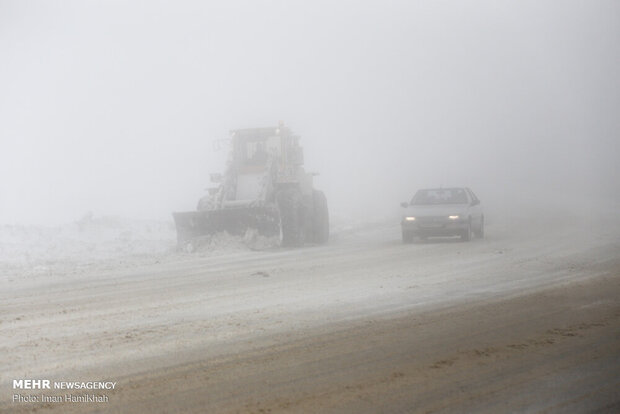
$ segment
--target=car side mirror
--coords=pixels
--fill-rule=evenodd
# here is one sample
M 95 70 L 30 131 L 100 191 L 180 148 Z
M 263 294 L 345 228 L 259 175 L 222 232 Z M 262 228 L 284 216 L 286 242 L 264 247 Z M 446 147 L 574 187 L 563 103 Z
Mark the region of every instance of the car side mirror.
M 480 203 L 480 201 L 478 200 L 474 200 L 471 202 L 471 206 L 479 205 Z
M 401 205 L 401 207 L 405 208 L 409 207 L 409 203 L 407 202 L 403 202 L 399 205 Z

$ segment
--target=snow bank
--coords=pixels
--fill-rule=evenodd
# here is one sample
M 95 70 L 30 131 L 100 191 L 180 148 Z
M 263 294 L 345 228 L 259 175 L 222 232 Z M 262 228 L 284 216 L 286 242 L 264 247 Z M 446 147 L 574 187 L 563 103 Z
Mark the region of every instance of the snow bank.
M 0 226 L 0 272 L 20 270 L 29 273 L 46 273 L 52 267 L 61 263 L 87 264 L 139 256 L 164 254 L 174 250 L 176 239 L 175 229 L 172 222 L 146 221 L 133 220 L 116 217 L 94 217 L 90 214 L 76 222 L 54 227 L 11 225 Z

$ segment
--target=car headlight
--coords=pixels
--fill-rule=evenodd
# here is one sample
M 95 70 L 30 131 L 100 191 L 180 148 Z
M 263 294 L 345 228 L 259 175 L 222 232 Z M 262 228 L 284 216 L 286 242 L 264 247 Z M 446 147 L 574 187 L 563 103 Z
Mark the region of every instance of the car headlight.
M 448 217 L 451 220 L 456 220 L 460 218 L 460 216 L 458 215 L 452 215 Z
M 405 220 L 408 221 L 415 221 L 416 219 L 416 218 L 412 216 L 405 217 Z

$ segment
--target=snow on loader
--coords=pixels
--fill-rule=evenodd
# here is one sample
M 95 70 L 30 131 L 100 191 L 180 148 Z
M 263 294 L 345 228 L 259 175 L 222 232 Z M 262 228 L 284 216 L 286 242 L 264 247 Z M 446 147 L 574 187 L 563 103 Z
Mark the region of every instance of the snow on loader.
M 265 128 L 243 129 L 231 131 L 231 150 L 225 174 L 211 174 L 211 181 L 219 185 L 209 189 L 208 195 L 199 200 L 197 211 L 172 213 L 176 224 L 178 243 L 181 247 L 192 241 L 224 231 L 234 236 L 244 236 L 247 231 L 257 231 L 259 235 L 267 237 L 281 237 L 281 245 L 296 247 L 308 242 L 323 244 L 329 239 L 329 219 L 327 201 L 324 193 L 313 188 L 313 175 L 303 170 L 303 149 L 299 144 L 299 137 L 293 134 L 289 128 L 281 125 L 275 128 Z

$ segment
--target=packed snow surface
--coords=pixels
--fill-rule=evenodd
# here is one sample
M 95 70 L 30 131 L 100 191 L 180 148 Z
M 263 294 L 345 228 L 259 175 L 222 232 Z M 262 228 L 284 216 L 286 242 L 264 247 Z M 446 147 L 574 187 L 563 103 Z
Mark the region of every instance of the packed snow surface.
M 117 376 L 148 360 L 154 365 L 167 363 L 165 356 L 181 354 L 189 360 L 207 350 L 215 355 L 252 338 L 270 341 L 283 334 L 344 321 L 375 317 L 405 310 L 426 309 L 504 297 L 597 275 L 598 264 L 613 259 L 620 247 L 617 222 L 568 224 L 546 220 L 546 227 L 538 223 L 490 222 L 485 239 L 464 243 L 454 239 L 431 240 L 426 243 L 402 244 L 398 222 L 333 226 L 330 244 L 296 249 L 273 247 L 257 251 L 217 234 L 206 246 L 191 253 L 177 250 L 173 224 L 92 217 L 86 221 L 56 228 L 2 227 L 2 273 L 0 277 L 0 321 L 2 378 L 85 372 L 96 367 L 113 366 Z

